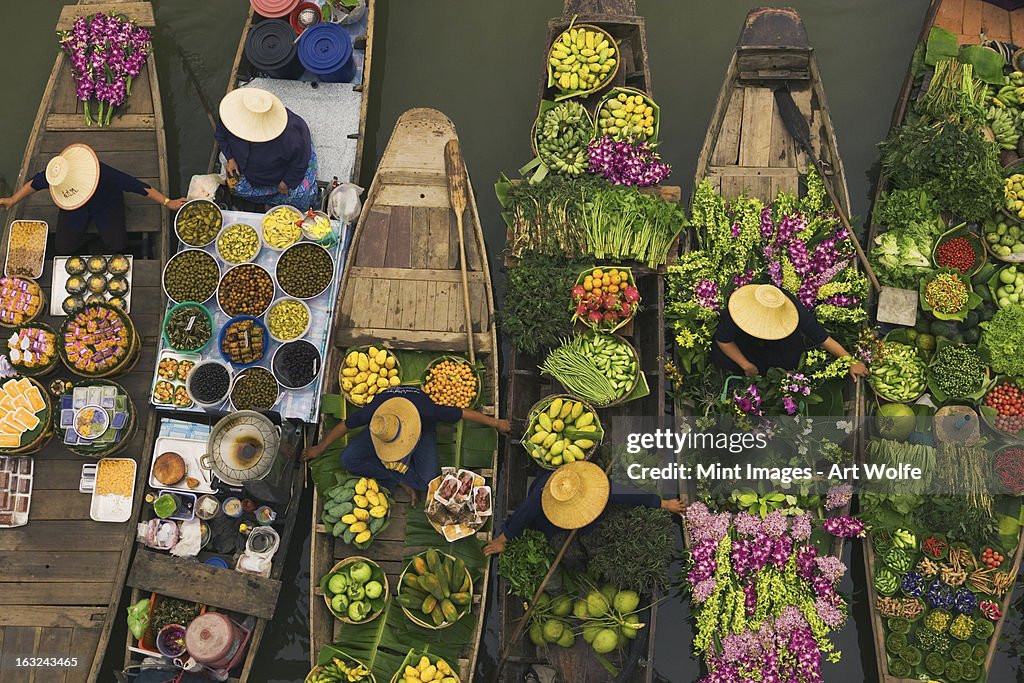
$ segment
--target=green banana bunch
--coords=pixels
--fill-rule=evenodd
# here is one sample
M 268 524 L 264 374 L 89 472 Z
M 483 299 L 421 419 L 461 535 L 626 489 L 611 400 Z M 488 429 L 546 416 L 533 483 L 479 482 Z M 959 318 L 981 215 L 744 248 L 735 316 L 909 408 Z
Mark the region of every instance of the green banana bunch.
M 1024 86 L 1024 72 L 1018 71 L 1014 71 L 1008 76 L 1009 84 L 1016 87 L 1020 87 Z
M 537 127 L 536 143 L 539 159 L 554 172 L 569 175 L 581 175 L 586 170 L 589 160 L 587 148 L 593 136 L 593 123 L 584 107 L 574 100 L 557 104 L 548 110 L 542 115 Z
M 996 141 L 1002 149 L 1016 149 L 1021 134 L 1017 127 L 1020 117 L 1020 113 L 996 106 L 990 106 L 986 112 L 986 117 Z
M 998 93 L 992 98 L 992 104 L 999 108 L 1012 107 L 1019 107 L 1021 103 L 1021 94 L 1022 88 L 1014 85 L 1006 85 L 999 89 Z

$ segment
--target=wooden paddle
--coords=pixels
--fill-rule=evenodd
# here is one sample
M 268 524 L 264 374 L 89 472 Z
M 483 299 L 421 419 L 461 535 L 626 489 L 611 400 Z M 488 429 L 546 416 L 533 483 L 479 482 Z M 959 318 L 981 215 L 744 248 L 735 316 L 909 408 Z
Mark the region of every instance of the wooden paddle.
M 789 89 L 780 87 L 774 91 L 775 101 L 786 129 L 807 155 L 822 181 L 826 192 L 851 240 L 866 274 L 876 291 L 881 291 L 881 286 L 850 222 L 829 179 L 824 172 L 821 161 L 814 152 L 810 142 L 809 124 L 793 99 Z
M 476 359 L 472 331 L 472 323 L 468 285 L 463 216 L 467 206 L 467 184 L 464 164 L 458 139 L 453 138 L 445 145 L 445 166 L 450 204 L 456 217 L 458 232 L 461 275 L 463 299 L 465 314 L 465 323 L 469 352 L 470 363 L 475 365 Z

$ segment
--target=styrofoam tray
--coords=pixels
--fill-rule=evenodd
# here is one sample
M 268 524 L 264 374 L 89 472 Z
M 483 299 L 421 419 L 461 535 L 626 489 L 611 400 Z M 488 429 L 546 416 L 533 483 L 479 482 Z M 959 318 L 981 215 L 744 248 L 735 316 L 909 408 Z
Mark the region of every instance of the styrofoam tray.
M 154 393 L 156 387 L 159 382 L 164 381 L 168 382 L 176 389 L 180 387 L 184 388 L 187 383 L 183 380 L 160 378 L 159 371 L 160 362 L 167 359 L 174 359 L 179 361 L 188 361 L 196 364 L 202 361 L 202 355 L 193 353 L 181 353 L 168 350 L 164 350 L 160 354 L 154 369 L 153 379 L 150 390 L 149 403 L 159 408 L 176 410 L 193 408 L 194 404 L 187 406 L 175 406 L 173 402 L 169 403 L 158 403 L 155 399 Z
M 53 264 L 50 295 L 50 316 L 66 317 L 62 307 L 63 301 L 68 295 L 65 288 L 69 276 L 65 269 L 65 262 L 72 257 L 64 256 L 58 256 L 53 259 Z M 130 266 L 124 277 L 128 280 L 129 288 L 127 294 L 123 297 L 125 305 L 124 313 L 130 313 L 134 285 L 133 281 L 134 265 L 134 256 L 125 254 Z M 112 296 L 108 293 L 104 293 L 104 299 L 109 300 Z M 113 255 L 102 255 L 108 259 Z M 90 255 L 81 256 L 87 259 Z
M 48 239 L 48 225 L 46 221 L 30 219 L 12 221 L 8 231 L 8 239 L 7 250 L 4 263 L 4 274 L 10 277 L 27 277 L 38 280 L 42 275 L 45 264 L 45 256 Z M 39 253 L 39 261 L 36 269 L 31 275 L 17 274 L 19 273 L 11 274 L 8 270 L 8 263 L 11 251 L 11 240 L 13 236 L 15 226 L 20 223 L 38 223 L 43 225 L 43 240 L 42 249 Z
M 169 437 L 158 437 L 155 441 L 151 467 L 148 480 L 149 486 L 155 489 L 167 489 L 189 493 L 216 493 L 218 489 L 212 487 L 212 475 L 210 471 L 202 468 L 200 461 L 207 451 L 207 441 Z M 154 477 L 153 470 L 157 457 L 164 452 L 174 452 L 179 454 L 186 463 L 186 472 L 185 477 L 193 477 L 200 481 L 200 485 L 194 489 L 188 488 L 184 482 L 185 478 L 177 485 L 171 486 L 165 486 Z
M 93 492 L 90 509 L 90 517 L 96 522 L 112 522 L 119 523 L 128 521 L 131 517 L 134 497 L 134 485 L 137 469 L 137 462 L 130 458 L 106 458 L 100 460 L 98 464 L 96 487 Z M 131 495 L 127 497 L 114 494 L 97 495 L 100 474 L 102 470 L 101 466 L 104 461 L 121 462 L 131 463 L 133 488 Z

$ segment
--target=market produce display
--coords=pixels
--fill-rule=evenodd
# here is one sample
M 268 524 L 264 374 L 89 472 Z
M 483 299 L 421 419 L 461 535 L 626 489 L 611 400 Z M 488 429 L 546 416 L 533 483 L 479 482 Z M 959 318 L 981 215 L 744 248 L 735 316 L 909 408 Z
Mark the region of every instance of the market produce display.
M 276 268 L 277 281 L 283 291 L 290 296 L 300 299 L 310 299 L 324 292 L 334 279 L 334 262 L 329 252 L 321 246 L 312 243 L 304 242 L 288 248 L 281 255 Z
M 274 297 L 275 285 L 269 273 L 259 265 L 248 263 L 235 266 L 225 273 L 217 288 L 217 296 L 220 307 L 228 316 L 248 315 L 258 317 L 264 314 Z
M 402 572 L 397 595 L 397 599 L 404 613 L 417 625 L 432 629 L 442 629 L 452 625 L 468 613 L 472 605 L 473 585 L 470 573 L 463 560 L 431 548 L 413 557 Z
M 232 264 L 238 264 L 250 262 L 256 258 L 261 248 L 261 240 L 255 228 L 243 223 L 239 223 L 225 226 L 218 237 L 216 247 L 218 255 L 226 262 Z
M 396 675 L 393 683 L 426 683 L 430 681 L 437 683 L 460 683 L 460 679 L 451 666 L 443 659 L 426 655 L 419 656 L 418 661 L 411 653 Z
M 242 367 L 252 365 L 260 361 L 264 356 L 268 341 L 266 329 L 261 321 L 250 316 L 241 316 L 229 320 L 221 332 L 220 344 L 223 357 L 237 367 Z
M 193 401 L 187 391 L 185 383 L 196 364 L 195 360 L 165 355 L 159 361 L 157 367 L 157 379 L 153 389 L 153 402 L 158 404 L 171 405 L 178 407 L 192 407 Z
M 163 337 L 168 346 L 176 351 L 191 352 L 201 351 L 213 337 L 212 318 L 208 310 L 200 304 L 192 302 L 184 302 L 171 308 L 166 315 L 163 325 Z
M 989 249 L 997 258 L 1005 260 L 1024 260 L 1024 234 L 1019 223 L 1009 220 L 1004 216 L 986 218 L 982 226 L 983 237 Z
M 49 370 L 55 365 L 57 358 L 56 344 L 57 340 L 55 332 L 46 325 L 37 324 L 16 328 L 7 340 L 7 355 L 13 368 L 21 373 L 30 375 L 43 374 Z
M 376 479 L 352 477 L 324 492 L 325 502 L 322 520 L 330 529 L 331 534 L 360 550 L 370 547 L 375 536 L 386 528 L 389 520 L 389 514 L 393 506 L 389 490 L 380 488 Z
M 982 298 L 972 291 L 970 282 L 964 274 L 950 269 L 943 269 L 922 280 L 920 290 L 920 300 L 922 309 L 941 320 L 964 320 L 969 311 L 982 303 Z
M 994 464 L 994 472 L 1007 493 L 1018 496 L 1024 493 L 1024 448 L 1012 446 L 1003 449 L 997 453 Z
M 175 217 L 175 229 L 180 241 L 191 247 L 204 247 L 215 240 L 223 225 L 223 215 L 220 209 L 216 204 L 208 200 L 200 199 L 187 202 L 178 212 Z
M 542 532 L 528 528 L 516 537 L 508 541 L 505 550 L 499 557 L 498 571 L 500 575 L 508 584 L 508 589 L 512 594 L 528 599 L 532 599 L 548 571 L 555 557 L 555 551 Z
M 268 310 L 266 316 L 266 321 L 269 333 L 274 339 L 284 342 L 295 340 L 305 335 L 310 326 L 311 316 L 309 306 L 297 299 L 283 298 L 274 302 Z
M 310 342 L 303 340 L 285 343 L 275 351 L 272 363 L 272 369 L 282 386 L 288 389 L 299 389 L 305 387 L 313 382 L 319 374 L 322 368 L 322 359 L 319 349 Z
M 50 406 L 39 386 L 28 378 L 16 376 L 8 379 L 2 383 L 3 398 L 0 402 L 0 450 L 10 451 L 19 449 L 32 442 L 50 422 Z
M 220 270 L 215 258 L 201 249 L 186 249 L 173 256 L 166 264 L 163 275 L 163 287 L 168 299 L 175 303 L 190 301 L 203 303 L 209 300 L 217 290 L 220 276 Z
M 632 140 L 656 142 L 659 121 L 660 107 L 646 94 L 637 90 L 616 88 L 611 91 L 603 98 L 598 107 L 597 119 L 598 135 L 606 135 L 616 140 Z
M 48 225 L 44 222 L 39 221 L 17 220 L 10 223 L 8 237 L 8 248 L 4 270 L 4 274 L 12 277 L 37 278 L 41 276 L 44 267 L 46 246 L 48 237 Z
M 423 390 L 436 404 L 464 408 L 470 408 L 475 404 L 480 392 L 480 380 L 477 373 L 467 360 L 457 357 L 446 356 L 431 363 L 425 371 L 423 379 Z
M 0 325 L 9 326 L 17 326 L 29 322 L 38 316 L 43 306 L 45 296 L 38 284 L 32 280 L 5 276 L 0 278 Z
M 135 332 L 131 322 L 121 311 L 107 304 L 88 304 L 76 313 L 66 319 L 60 333 L 61 342 L 57 350 L 67 367 L 78 374 L 98 376 L 114 372 L 124 364 L 135 341 Z
M 1015 435 L 1024 431 L 1024 391 L 1016 380 L 1000 378 L 985 396 L 982 405 L 982 414 L 987 417 L 998 431 Z
M 965 232 L 959 235 L 954 235 L 941 239 L 936 248 L 934 261 L 937 268 L 955 270 L 969 275 L 973 274 L 984 260 L 984 251 L 976 234 Z
M 320 585 L 329 609 L 336 618 L 349 623 L 358 623 L 370 621 L 378 617 L 383 612 L 387 602 L 389 591 L 387 579 L 384 572 L 377 563 L 362 557 L 352 557 L 344 559 L 320 580 Z
M 235 378 L 232 384 L 230 395 L 231 403 L 236 410 L 271 410 L 280 396 L 280 386 L 272 372 L 263 367 L 255 366 L 241 371 Z
M 613 267 L 606 269 L 596 267 L 581 274 L 571 292 L 572 303 L 575 307 L 574 320 L 579 320 L 593 329 L 609 332 L 615 331 L 629 322 L 634 316 L 639 307 L 640 296 L 630 269 Z
M 588 169 L 588 146 L 593 136 L 593 122 L 587 110 L 576 101 L 568 101 L 551 105 L 546 108 L 542 105 L 542 109 L 535 124 L 535 134 L 534 145 L 543 169 L 547 169 L 554 173 L 573 176 L 581 175 Z M 539 176 L 533 176 L 535 181 L 541 180 L 544 175 L 543 171 Z
M 929 369 L 929 380 L 937 393 L 950 399 L 960 399 L 970 397 L 983 388 L 986 380 L 986 369 L 975 346 L 963 344 L 951 344 L 938 349 L 935 354 Z
M 596 411 L 584 402 L 556 396 L 542 399 L 531 410 L 527 421 L 528 425 L 522 443 L 528 454 L 544 469 L 555 469 L 563 464 L 588 459 L 602 438 L 603 433 Z
M 555 39 L 548 53 L 548 87 L 558 88 L 560 99 L 586 94 L 598 90 L 613 78 L 618 69 L 619 51 L 615 40 L 601 28 L 589 25 L 580 25 L 566 30 Z
M 192 372 L 187 376 L 186 389 L 189 395 L 198 403 L 206 405 L 214 405 L 224 400 L 228 395 L 231 384 L 231 374 L 227 367 L 216 361 L 206 361 L 197 364 Z
M 123 387 L 115 383 L 103 380 L 86 380 L 74 385 L 60 396 L 58 409 L 54 410 L 54 426 L 60 439 L 66 447 L 78 454 L 96 457 L 110 454 L 123 447 L 134 420 L 135 411 L 130 397 Z
M 636 353 L 632 346 L 621 337 L 603 333 L 590 333 L 565 340 L 561 345 L 550 352 L 540 367 L 542 373 L 553 377 L 573 395 L 599 407 L 610 405 L 628 396 L 637 384 L 639 369 Z
M 303 215 L 295 208 L 288 206 L 279 206 L 268 211 L 262 220 L 262 234 L 264 243 L 274 249 L 280 250 L 292 245 L 300 239 L 303 233 L 300 224 Z
M 400 368 L 397 358 L 390 350 L 371 347 L 364 349 L 351 349 L 347 352 L 343 366 L 340 371 L 339 381 L 342 392 L 349 401 L 357 406 L 366 405 L 375 394 L 389 387 L 401 384 Z
M 995 373 L 1013 376 L 1024 376 L 1024 305 L 1018 304 L 999 309 L 988 322 L 982 324 L 983 330 L 980 347 L 983 357 Z
M 338 657 L 334 657 L 331 662 L 325 665 L 315 667 L 307 676 L 304 683 L 376 683 L 376 679 L 365 665 L 353 660 L 344 661 Z
M 927 368 L 923 360 L 914 348 L 898 342 L 885 342 L 870 367 L 871 371 L 869 382 L 874 391 L 883 398 L 891 401 L 906 402 L 917 399 L 927 389 Z
M 996 302 L 998 308 L 1002 309 L 1014 304 L 1022 303 L 1021 296 L 1024 292 L 1024 266 L 1020 267 L 1014 265 L 1003 267 L 992 276 L 988 283 L 992 296 L 992 300 Z

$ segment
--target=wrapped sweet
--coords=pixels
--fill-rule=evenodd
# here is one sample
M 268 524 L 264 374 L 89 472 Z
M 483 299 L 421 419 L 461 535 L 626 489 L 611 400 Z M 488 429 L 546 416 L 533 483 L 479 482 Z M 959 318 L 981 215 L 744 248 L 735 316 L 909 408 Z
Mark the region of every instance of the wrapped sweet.
M 111 257 L 107 264 L 107 272 L 113 275 L 123 275 L 127 273 L 130 268 L 130 263 L 127 257 L 119 254 Z
M 0 277 L 0 324 L 15 326 L 23 324 L 35 318 L 38 314 L 42 305 L 43 297 L 42 291 L 38 284 L 31 280 L 19 278 Z
M 115 308 L 102 304 L 91 304 L 87 303 L 85 307 L 67 319 L 63 331 L 63 354 L 68 365 L 72 370 L 86 375 L 105 374 L 115 370 L 125 359 L 129 351 L 132 331 L 121 313 Z
M 86 263 L 84 259 L 78 256 L 69 258 L 65 263 L 65 270 L 67 274 L 72 276 L 85 274 L 86 268 Z

